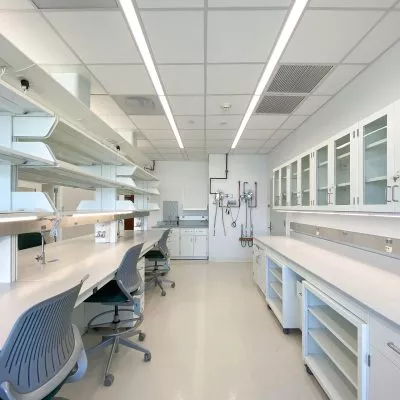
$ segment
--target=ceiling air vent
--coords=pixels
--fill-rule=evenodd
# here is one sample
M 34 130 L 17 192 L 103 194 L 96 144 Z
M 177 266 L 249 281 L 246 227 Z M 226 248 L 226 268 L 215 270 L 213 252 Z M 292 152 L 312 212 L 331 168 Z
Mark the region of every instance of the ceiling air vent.
M 113 98 L 127 115 L 165 115 L 161 104 L 157 96 L 136 96 L 114 95 Z
M 333 67 L 333 65 L 281 65 L 278 70 L 274 78 L 268 88 L 268 92 L 289 93 L 310 93 L 316 86 L 329 72 Z
M 267 95 L 262 98 L 256 110 L 256 114 L 288 114 L 292 113 L 295 108 L 304 100 L 305 96 L 293 96 Z

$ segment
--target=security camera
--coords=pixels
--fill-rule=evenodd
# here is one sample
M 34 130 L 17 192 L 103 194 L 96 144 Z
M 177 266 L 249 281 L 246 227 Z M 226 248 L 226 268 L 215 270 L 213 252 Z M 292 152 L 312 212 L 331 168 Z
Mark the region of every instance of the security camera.
M 30 82 L 26 79 L 21 79 L 20 84 L 21 82 L 21 87 L 24 92 L 28 91 L 30 87 Z

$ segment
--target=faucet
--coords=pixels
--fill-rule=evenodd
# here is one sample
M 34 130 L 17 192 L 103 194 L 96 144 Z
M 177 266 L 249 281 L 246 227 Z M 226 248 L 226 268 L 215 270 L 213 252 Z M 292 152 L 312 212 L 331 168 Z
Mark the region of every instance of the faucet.
M 42 265 L 46 264 L 45 249 L 45 243 L 44 236 L 44 232 L 41 232 L 41 240 L 42 238 L 41 247 L 41 254 L 37 255 L 35 258 L 37 262 L 41 262 Z

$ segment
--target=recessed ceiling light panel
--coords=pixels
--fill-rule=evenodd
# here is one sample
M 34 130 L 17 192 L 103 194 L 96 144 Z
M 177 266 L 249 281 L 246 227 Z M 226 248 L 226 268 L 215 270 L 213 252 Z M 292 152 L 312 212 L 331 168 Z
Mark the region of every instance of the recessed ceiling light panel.
M 32 0 L 35 5 L 40 9 L 109 9 L 118 8 L 117 0 Z

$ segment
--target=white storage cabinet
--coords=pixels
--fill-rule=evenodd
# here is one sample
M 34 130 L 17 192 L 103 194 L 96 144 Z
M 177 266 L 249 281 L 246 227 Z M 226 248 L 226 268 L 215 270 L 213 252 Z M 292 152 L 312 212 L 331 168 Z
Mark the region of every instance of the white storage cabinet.
M 180 257 L 185 258 L 206 259 L 208 256 L 208 228 L 180 228 Z
M 264 295 L 266 295 L 266 290 L 267 286 L 266 282 L 267 270 L 266 252 L 264 247 L 254 242 L 253 251 L 253 279 Z
M 368 333 L 367 324 L 317 288 L 305 281 L 303 281 L 303 329 L 302 333 L 303 349 L 303 356 L 307 371 L 314 375 L 331 400 L 367 400 L 368 376 Z
M 179 257 L 180 253 L 180 238 L 179 229 L 171 229 L 171 231 L 168 237 L 167 241 L 167 245 L 170 255 L 171 258 Z

